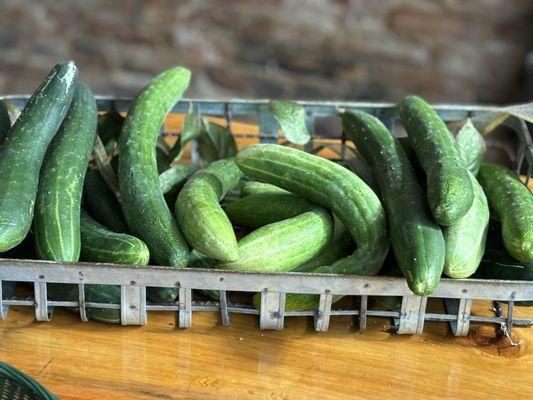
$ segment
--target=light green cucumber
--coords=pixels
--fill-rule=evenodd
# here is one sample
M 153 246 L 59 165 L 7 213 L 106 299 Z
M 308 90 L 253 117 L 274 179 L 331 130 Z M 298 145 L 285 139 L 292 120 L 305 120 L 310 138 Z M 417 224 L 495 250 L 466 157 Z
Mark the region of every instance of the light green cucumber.
M 319 254 L 332 238 L 332 221 L 330 213 L 321 207 L 315 207 L 315 209 L 290 218 L 260 227 L 238 241 L 238 260 L 231 262 L 221 263 L 216 267 L 231 270 L 241 270 L 265 272 L 277 272 L 290 271 Z
M 175 210 L 178 222 L 188 242 L 193 248 L 210 257 L 222 261 L 233 261 L 238 259 L 237 241 L 230 221 L 222 209 L 219 203 L 226 193 L 237 186 L 242 174 L 232 158 L 213 162 L 206 168 L 195 173 L 187 182 L 178 195 Z

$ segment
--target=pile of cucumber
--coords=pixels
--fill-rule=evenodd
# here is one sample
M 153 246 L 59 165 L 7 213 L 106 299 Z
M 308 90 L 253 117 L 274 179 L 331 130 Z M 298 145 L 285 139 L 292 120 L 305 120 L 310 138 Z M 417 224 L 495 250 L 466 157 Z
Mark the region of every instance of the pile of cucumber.
M 153 79 L 134 100 L 125 118 L 117 113 L 98 114 L 94 98 L 88 87 L 78 82 L 78 70 L 72 61 L 57 64 L 12 125 L 0 106 L 0 251 L 3 257 L 22 257 L 69 262 L 79 261 L 146 265 L 150 263 L 178 268 L 190 267 L 267 272 L 299 271 L 339 274 L 378 275 L 385 261 L 398 268 L 415 295 L 430 295 L 443 275 L 454 278 L 476 277 L 506 279 L 533 279 L 533 196 L 514 173 L 498 165 L 481 163 L 459 137 L 454 137 L 434 110 L 420 98 L 408 95 L 397 107 L 408 138 L 397 140 L 377 118 L 360 111 L 345 110 L 341 114 L 344 132 L 355 145 L 375 184 L 371 185 L 343 165 L 288 146 L 273 144 L 250 145 L 237 153 L 232 137 L 214 136 L 217 130 L 204 121 L 207 136 L 197 139 L 208 151 L 202 170 L 177 162 L 186 141 L 198 136 L 193 129 L 201 124 L 188 116 L 179 146 L 163 151 L 159 132 L 169 111 L 177 103 L 189 84 L 190 72 L 181 66 L 168 69 Z M 120 303 L 120 289 L 114 286 L 86 285 L 86 302 Z M 77 285 L 50 284 L 49 297 L 55 300 L 77 300 Z M 286 309 L 311 309 L 317 305 L 317 295 L 287 295 Z M 162 303 L 176 301 L 176 288 L 148 288 L 147 295 L 152 302 Z M 120 322 L 120 310 L 88 308 L 88 317 L 107 322 Z M 294 126 L 306 127 L 300 120 Z

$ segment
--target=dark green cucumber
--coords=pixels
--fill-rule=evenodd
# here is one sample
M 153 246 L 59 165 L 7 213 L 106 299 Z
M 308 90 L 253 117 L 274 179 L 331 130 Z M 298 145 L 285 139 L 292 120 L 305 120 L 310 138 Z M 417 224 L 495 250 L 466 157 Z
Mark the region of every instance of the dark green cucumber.
M 473 191 L 472 184 L 452 136 L 445 124 L 435 111 L 421 98 L 414 96 L 407 96 L 399 104 L 399 114 L 413 148 L 422 167 L 426 173 L 427 183 L 427 200 L 434 218 L 440 225 L 447 226 L 454 224 L 468 212 L 473 202 Z
M 443 232 L 445 244 L 445 256 L 444 273 L 448 276 L 454 278 L 467 278 L 475 272 L 479 264 L 484 253 L 488 227 L 490 217 L 488 203 L 482 188 L 470 171 L 469 173 L 474 191 L 474 199 L 471 209 L 458 222 L 448 227 L 443 228 Z
M 129 232 L 129 230 L 119 202 L 117 198 L 97 169 L 92 169 L 87 171 L 85 179 L 84 192 L 84 204 L 88 212 L 96 221 L 115 232 L 125 233 Z
M 265 192 L 259 192 L 242 197 L 227 203 L 225 211 L 231 222 L 235 225 L 250 228 L 256 228 L 286 219 L 294 217 L 308 211 L 315 209 L 317 206 L 311 202 L 286 191 L 269 191 Z
M 359 178 L 347 169 L 331 161 L 292 148 L 271 144 L 251 145 L 240 151 L 236 158 L 236 163 L 246 175 L 252 178 L 281 187 L 329 209 L 335 214 L 351 234 L 358 247 L 351 255 L 337 261 L 330 266 L 317 267 L 313 272 L 319 272 L 345 274 L 374 275 L 378 272 L 389 249 L 389 240 L 387 236 L 385 213 L 379 200 L 373 191 Z M 287 310 L 299 309 L 304 305 L 306 309 L 315 307 L 318 302 L 318 297 L 313 295 L 296 295 L 288 294 L 285 303 Z
M 439 227 L 432 219 L 426 204 L 423 192 L 418 184 L 412 168 L 401 146 L 378 119 L 366 113 L 357 111 L 349 111 L 342 115 L 344 131 L 355 144 L 358 150 L 370 165 L 378 185 L 380 194 L 387 212 L 389 227 L 394 254 L 411 290 L 416 294 L 421 296 L 430 294 L 438 284 L 443 270 L 445 251 L 443 235 Z
M 238 259 L 237 241 L 230 221 L 220 206 L 219 201 L 231 190 L 237 186 L 242 174 L 232 158 L 213 162 L 206 168 L 195 173 L 187 182 L 178 195 L 175 210 L 178 223 L 191 247 L 212 258 L 222 261 L 233 261 Z
M 11 123 L 10 119 L 9 112 L 4 102 L 5 101 L 0 101 L 0 147 L 6 138 L 9 131 L 11 127 Z
M 84 179 L 96 134 L 97 113 L 95 100 L 90 90 L 86 85 L 79 84 L 73 97 L 70 108 L 58 132 L 48 147 L 41 171 L 36 199 L 34 221 L 33 225 L 37 253 L 41 259 L 74 262 L 78 261 L 80 252 L 80 210 Z
M 149 251 L 145 244 L 140 240 L 130 235 L 113 232 L 98 223 L 82 210 L 80 218 L 81 234 L 81 251 L 80 260 L 88 262 L 95 262 L 136 265 L 147 265 L 149 260 Z M 94 284 L 85 286 L 85 302 L 120 304 L 121 300 L 121 293 L 120 286 Z M 78 301 L 78 286 L 67 284 L 47 284 L 49 298 L 55 300 Z M 97 320 L 110 323 L 120 323 L 120 310 L 87 307 L 86 312 L 88 317 Z
M 511 280 L 520 280 L 533 281 L 533 263 L 516 260 L 505 251 L 496 249 L 491 249 L 487 248 L 483 256 L 479 267 L 473 278 L 488 279 Z
M 521 183 L 517 176 L 511 171 L 499 165 L 485 163 L 480 166 L 478 178 L 487 197 L 490 208 L 494 216 L 501 221 L 504 246 L 511 256 L 520 261 L 533 262 L 533 196 L 527 187 Z
M 118 175 L 123 211 L 131 231 L 146 243 L 153 259 L 157 264 L 178 267 L 186 267 L 189 251 L 183 236 L 166 203 L 159 184 L 159 177 L 156 161 L 156 144 L 160 129 L 168 112 L 181 97 L 190 80 L 190 71 L 180 66 L 165 71 L 153 79 L 141 92 L 130 107 L 119 138 L 119 170 Z
M 267 272 L 278 272 L 289 271 L 310 260 L 322 251 L 332 238 L 332 221 L 330 213 L 321 207 L 315 206 L 315 209 L 290 218 L 260 227 L 238 241 L 238 260 L 231 262 L 221 263 L 216 267 L 231 270 L 241 270 Z
M 268 193 L 274 192 L 281 193 L 287 193 L 287 191 L 276 186 L 271 184 L 261 182 L 253 181 L 245 181 L 242 186 L 241 191 L 241 195 L 246 196 L 254 194 L 263 193 L 267 192 Z
M 27 234 L 31 226 L 40 170 L 46 150 L 49 144 L 59 128 L 69 108 L 77 84 L 77 69 L 73 62 L 63 62 L 55 66 L 47 78 L 31 97 L 21 114 L 9 132 L 7 138 L 0 148 L 0 252 L 4 252 L 20 243 Z

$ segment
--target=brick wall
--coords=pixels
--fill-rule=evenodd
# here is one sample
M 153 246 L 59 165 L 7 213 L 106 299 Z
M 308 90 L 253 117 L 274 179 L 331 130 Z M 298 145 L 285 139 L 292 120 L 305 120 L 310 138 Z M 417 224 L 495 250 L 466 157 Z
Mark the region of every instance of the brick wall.
M 239 0 L 213 1 L 127 0 L 55 1 L 7 0 L 2 2 L 0 17 L 0 93 L 20 93 L 32 91 L 55 61 L 73 58 L 80 66 L 82 79 L 91 85 L 96 93 L 132 95 L 153 75 L 164 68 L 176 64 L 188 65 L 193 71 L 193 84 L 187 95 L 205 97 L 277 97 L 281 98 L 395 100 L 409 92 L 415 92 L 435 101 L 462 102 L 505 102 L 520 99 L 524 60 L 533 37 L 533 6 L 530 0 Z

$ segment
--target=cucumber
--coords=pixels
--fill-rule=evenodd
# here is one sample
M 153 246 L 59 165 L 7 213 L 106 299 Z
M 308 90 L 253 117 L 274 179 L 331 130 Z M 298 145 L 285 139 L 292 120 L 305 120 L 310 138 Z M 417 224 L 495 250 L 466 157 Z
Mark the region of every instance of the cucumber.
M 237 240 L 230 221 L 220 206 L 219 202 L 228 192 L 238 185 L 242 174 L 232 158 L 213 162 L 210 166 L 194 174 L 187 182 L 178 195 L 175 210 L 178 222 L 188 242 L 193 248 L 210 257 L 222 261 L 235 261 L 239 257 L 237 247 Z
M 225 211 L 228 217 L 233 224 L 238 226 L 250 228 L 256 228 L 286 219 L 291 218 L 314 209 L 318 206 L 304 199 L 286 191 L 272 191 L 270 192 L 258 192 L 229 202 L 225 207 Z
M 89 88 L 83 84 L 79 84 L 73 97 L 69 111 L 60 129 L 48 147 L 41 171 L 37 193 L 33 228 L 37 253 L 41 259 L 72 262 L 78 261 L 80 253 L 80 213 L 81 201 L 84 179 L 96 134 L 97 113 L 95 100 Z
M 440 225 L 449 226 L 455 223 L 466 214 L 472 205 L 474 195 L 471 181 L 456 146 L 453 137 L 440 117 L 423 99 L 415 96 L 407 96 L 399 104 L 399 112 L 401 120 L 407 132 L 409 140 L 426 175 L 427 183 L 427 201 L 434 218 Z
M 159 175 L 159 180 L 161 191 L 165 194 L 169 192 L 175 188 L 180 188 L 184 185 L 186 181 L 196 170 L 194 166 L 190 164 L 175 164 Z
M 27 234 L 31 226 L 39 177 L 39 173 L 46 150 L 53 137 L 56 133 L 68 110 L 76 87 L 77 79 L 77 69 L 73 62 L 64 62 L 56 65 L 46 79 L 31 97 L 20 116 L 10 130 L 6 139 L 0 149 L 0 221 L 0 252 L 4 252 L 20 243 Z
M 110 231 L 91 218 L 83 209 L 80 215 L 81 237 L 81 253 L 80 257 L 81 261 L 136 265 L 147 265 L 149 260 L 149 252 L 147 246 L 140 240 L 130 235 Z M 112 285 L 91 284 L 85 286 L 85 302 L 120 304 L 121 300 L 121 293 L 120 286 Z M 69 284 L 47 284 L 48 295 L 51 300 L 78 301 L 78 286 Z M 110 323 L 120 323 L 120 310 L 88 307 L 86 311 L 88 317 L 97 320 Z
M 119 138 L 119 151 L 120 155 L 118 177 L 124 215 L 131 231 L 146 243 L 153 259 L 157 264 L 178 267 L 186 267 L 189 251 L 183 236 L 166 203 L 159 185 L 159 177 L 156 161 L 156 144 L 160 129 L 168 112 L 181 97 L 190 80 L 190 71 L 180 66 L 165 71 L 153 79 L 141 92 L 130 107 Z
M 351 235 L 342 224 L 334 217 L 334 229 L 332 239 L 324 248 L 320 253 L 310 260 L 297 267 L 294 271 L 297 272 L 305 272 L 312 271 L 319 267 L 333 264 L 338 260 L 347 256 L 353 252 L 355 248 Z
M 289 271 L 308 261 L 318 254 L 331 241 L 332 231 L 332 220 L 329 212 L 321 207 L 315 206 L 314 210 L 306 212 L 297 216 L 263 226 L 247 235 L 238 242 L 238 261 L 220 263 L 217 267 L 223 269 L 268 272 L 278 272 Z
M 281 193 L 287 193 L 287 191 L 278 187 L 274 185 L 261 182 L 253 181 L 245 181 L 242 186 L 241 191 L 241 195 L 244 196 L 255 194 L 268 192 L 268 193 L 272 192 Z
M 448 276 L 454 278 L 467 278 L 475 272 L 480 262 L 484 252 L 490 215 L 487 200 L 483 190 L 471 172 L 469 173 L 474 191 L 474 200 L 472 206 L 465 216 L 453 225 L 443 228 L 443 232 L 445 244 L 445 256 L 444 273 Z
M 236 157 L 236 163 L 246 175 L 254 179 L 273 184 L 323 206 L 331 210 L 349 231 L 358 247 L 352 254 L 337 261 L 333 265 L 317 267 L 313 272 L 345 274 L 374 275 L 379 271 L 389 248 L 384 210 L 377 196 L 361 179 L 347 169 L 331 161 L 291 148 L 273 144 L 256 144 L 241 150 Z M 285 303 L 286 310 L 305 309 L 315 308 L 318 303 L 318 295 L 300 295 L 288 294 Z
M 119 202 L 113 191 L 109 187 L 97 169 L 92 169 L 87 171 L 85 179 L 84 192 L 84 204 L 88 212 L 96 221 L 115 232 L 128 233 L 129 230 Z
M 516 174 L 502 166 L 493 164 L 483 163 L 480 168 L 478 178 L 487 197 L 490 208 L 494 216 L 501 221 L 504 246 L 511 256 L 520 261 L 533 262 L 533 196 L 527 187 L 521 183 Z
M 0 101 L 0 147 L 6 138 L 9 131 L 11 127 L 11 123 L 9 113 L 4 101 Z
M 393 251 L 410 289 L 416 294 L 422 296 L 430 294 L 438 284 L 443 270 L 445 254 L 445 249 L 443 235 L 439 227 L 432 219 L 427 207 L 422 190 L 418 184 L 412 168 L 401 146 L 378 119 L 364 112 L 352 111 L 342 114 L 343 128 L 347 135 L 355 144 L 358 150 L 370 165 L 387 213 Z

